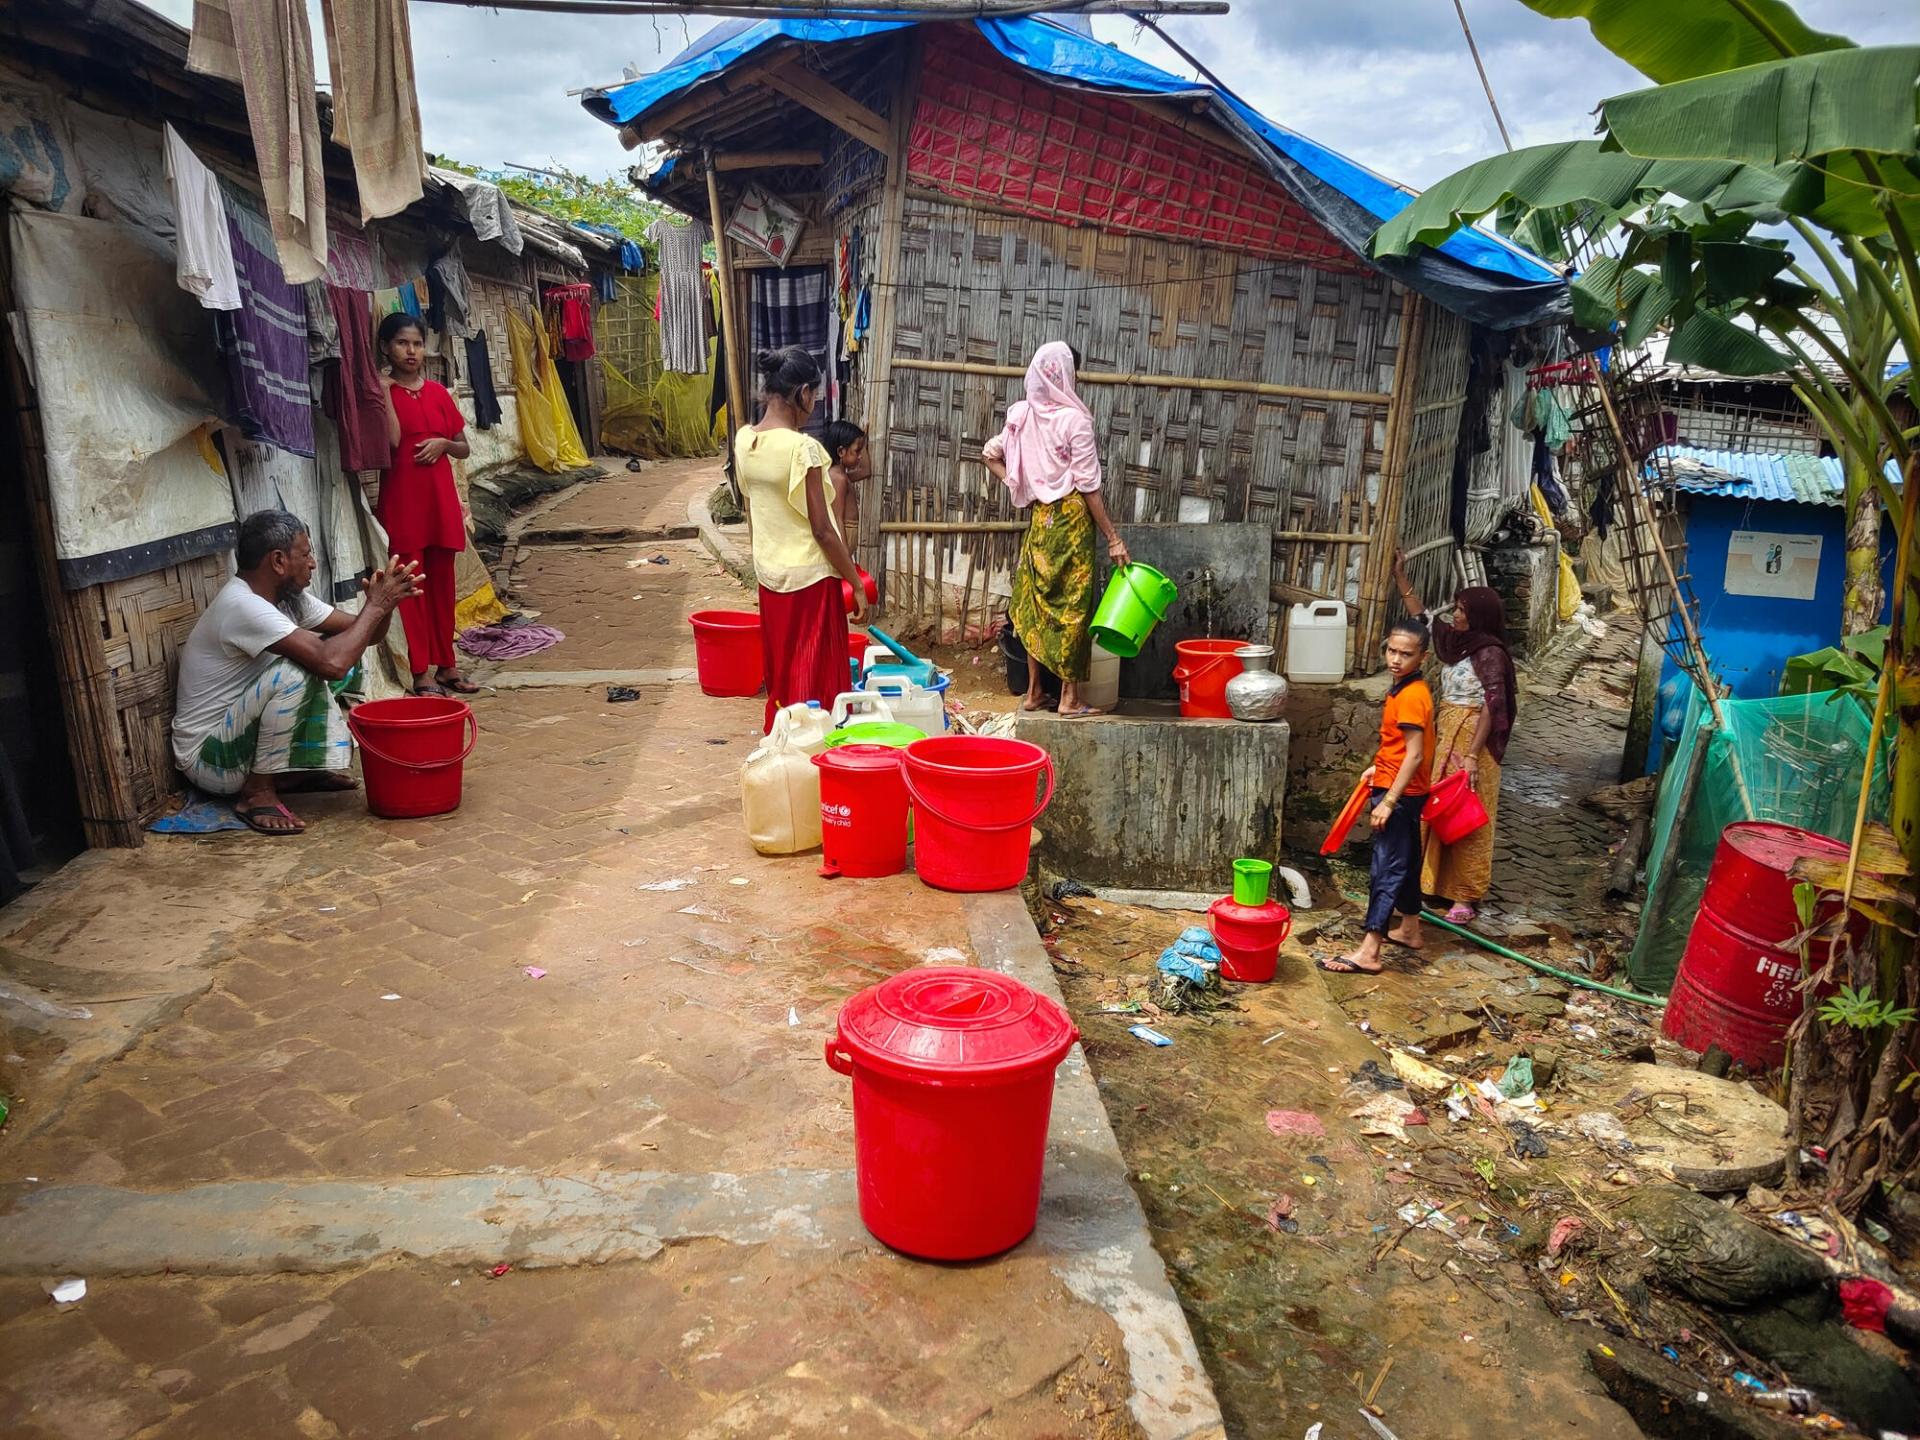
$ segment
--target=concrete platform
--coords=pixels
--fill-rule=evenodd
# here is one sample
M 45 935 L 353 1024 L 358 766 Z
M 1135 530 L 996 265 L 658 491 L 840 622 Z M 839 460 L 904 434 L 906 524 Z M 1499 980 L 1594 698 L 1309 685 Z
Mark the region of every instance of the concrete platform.
M 1015 734 L 1048 750 L 1055 760 L 1058 788 L 1041 826 L 1039 858 L 1042 867 L 1089 885 L 1148 890 L 1227 890 L 1235 857 L 1275 858 L 1281 838 L 1291 732 L 1286 720 L 1259 724 L 1228 720 L 1181 719 L 1172 703 L 1133 701 L 1111 715 L 1065 721 L 1050 711 L 1020 715 Z

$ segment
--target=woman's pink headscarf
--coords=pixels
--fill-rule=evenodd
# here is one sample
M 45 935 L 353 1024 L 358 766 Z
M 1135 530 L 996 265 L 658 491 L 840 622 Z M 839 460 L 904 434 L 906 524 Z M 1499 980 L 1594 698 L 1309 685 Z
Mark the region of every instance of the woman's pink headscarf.
M 1076 392 L 1072 352 L 1065 342 L 1044 343 L 1032 357 L 1025 379 L 1026 400 L 1011 405 L 1002 434 L 989 444 L 1005 462 L 1007 483 L 1016 508 L 1054 501 L 1075 490 L 1097 492 L 1102 482 L 1092 416 Z

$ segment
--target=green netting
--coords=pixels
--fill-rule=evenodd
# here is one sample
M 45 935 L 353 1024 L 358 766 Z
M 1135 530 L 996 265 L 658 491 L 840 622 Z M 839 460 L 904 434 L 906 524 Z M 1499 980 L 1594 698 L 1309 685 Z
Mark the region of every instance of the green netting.
M 724 415 L 709 423 L 714 346 L 710 341 L 707 373 L 695 375 L 665 371 L 661 356 L 658 327 L 653 317 L 659 279 L 657 274 L 620 278 L 618 300 L 602 307 L 595 319 L 606 382 L 606 398 L 601 427 L 602 444 L 615 451 L 654 459 L 718 454 L 725 431 Z
M 1683 727 L 1667 758 L 1656 802 L 1647 875 L 1659 876 L 1668 850 L 1677 847 L 1670 877 L 1643 917 L 1627 972 L 1636 986 L 1654 993 L 1667 993 L 1677 971 L 1721 834 L 1727 825 L 1744 820 L 1775 821 L 1843 840 L 1850 836 L 1871 726 L 1871 711 L 1858 697 L 1832 692 L 1721 702 L 1728 728 L 1721 730 L 1697 688 L 1691 694 Z M 1886 818 L 1889 745 L 1883 745 L 1868 817 Z M 1688 772 L 1697 762 L 1700 774 L 1686 813 L 1680 814 Z

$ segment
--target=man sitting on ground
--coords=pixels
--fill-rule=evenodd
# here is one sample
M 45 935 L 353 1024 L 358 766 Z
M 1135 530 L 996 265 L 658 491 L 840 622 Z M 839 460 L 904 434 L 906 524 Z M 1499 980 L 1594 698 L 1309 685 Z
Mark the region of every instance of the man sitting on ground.
M 394 561 L 362 583 L 366 601 L 358 615 L 328 605 L 307 590 L 316 565 L 306 524 L 284 510 L 264 510 L 248 516 L 239 527 L 235 574 L 200 617 L 180 655 L 172 731 L 175 762 L 192 784 L 209 793 L 235 796 L 235 814 L 257 832 L 272 835 L 298 835 L 307 827 L 280 802 L 279 789 L 351 790 L 351 743 L 336 695 L 368 647 L 384 639 L 397 604 L 418 594 L 419 566 Z

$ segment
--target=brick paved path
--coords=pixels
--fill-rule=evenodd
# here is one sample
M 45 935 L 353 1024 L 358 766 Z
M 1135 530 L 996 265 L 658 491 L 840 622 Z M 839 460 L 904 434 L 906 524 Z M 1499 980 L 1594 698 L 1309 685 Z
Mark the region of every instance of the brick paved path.
M 1607 876 L 1622 826 L 1580 802 L 1593 791 L 1619 783 L 1633 663 L 1639 644 L 1639 624 L 1628 611 L 1609 616 L 1609 633 L 1599 642 L 1585 641 L 1557 651 L 1522 674 L 1521 709 L 1502 771 L 1492 897 L 1484 910 L 1490 935 L 1504 922 L 1561 925 L 1579 935 L 1615 928 L 1622 923 L 1619 906 L 1604 895 Z
M 850 1214 L 851 1120 L 846 1082 L 821 1064 L 821 1043 L 846 995 L 906 966 L 978 955 L 981 913 L 908 877 L 827 884 L 814 857 L 759 859 L 739 835 L 737 769 L 758 732 L 759 700 L 708 700 L 690 683 L 646 685 L 638 702 L 608 703 L 598 683 L 503 690 L 476 703 L 481 732 L 458 813 L 424 822 L 375 822 L 354 797 L 296 800 L 314 828 L 297 842 L 234 835 L 153 842 L 197 861 L 198 894 L 216 899 L 241 859 L 273 846 L 296 856 L 257 914 L 229 930 L 210 959 L 212 986 L 46 1109 L 36 1105 L 31 1071 L 0 1154 L 0 1433 L 20 1440 L 450 1435 L 579 1440 L 620 1435 L 1125 1435 L 1142 1412 L 1133 1380 L 1143 1314 L 1159 1334 L 1155 1434 L 1211 1434 L 1211 1399 L 1168 1291 L 1162 1312 L 1108 1262 L 1128 1247 L 1070 1214 L 1004 1260 L 955 1270 L 908 1263 L 870 1242 Z M 533 550 L 517 568 L 523 590 L 570 638 L 524 671 L 692 665 L 688 610 L 745 602 L 695 544 Z M 1129 1191 L 1097 1104 L 1057 1137 L 1055 1186 L 1070 1208 L 1082 1180 Z M 72 1263 L 39 1252 L 29 1232 L 98 1259 L 84 1303 L 56 1310 L 40 1283 Z M 646 511 L 712 477 L 683 468 L 610 480 Z M 112 905 L 115 864 L 91 866 L 48 911 L 94 914 Z M 173 1199 L 185 1229 L 127 1220 L 145 1191 Z M 561 1232 L 605 1259 L 598 1267 L 556 1263 Z M 576 505 L 596 524 L 621 509 L 596 485 Z M 512 1206 L 461 1187 L 519 1186 Z M 1088 1212 L 1126 1215 L 1107 1190 Z M 1108 1315 L 1133 1306 L 1130 1332 Z

